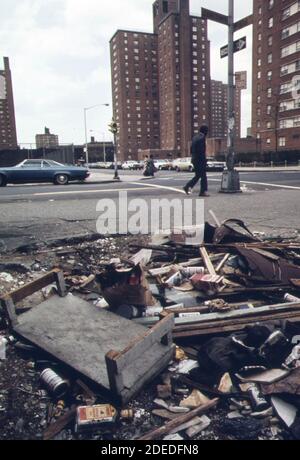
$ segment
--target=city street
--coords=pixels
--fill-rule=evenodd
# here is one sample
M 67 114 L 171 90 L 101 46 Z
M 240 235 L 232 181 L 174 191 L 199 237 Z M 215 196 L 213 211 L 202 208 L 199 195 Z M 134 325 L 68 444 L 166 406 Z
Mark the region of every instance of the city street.
M 120 176 L 126 176 L 126 181 L 118 183 L 108 182 L 100 183 L 72 184 L 68 186 L 39 185 L 9 186 L 0 190 L 0 200 L 2 220 L 0 226 L 1 247 L 10 250 L 28 243 L 43 242 L 73 236 L 96 233 L 96 221 L 99 215 L 96 210 L 97 200 L 110 198 L 117 201 L 119 191 L 127 191 L 129 199 L 142 198 L 148 202 L 153 198 L 182 199 L 187 198 L 181 188 L 192 175 L 187 173 L 159 172 L 155 179 L 143 180 L 137 172 L 120 172 Z M 299 229 L 299 212 L 300 172 L 267 172 L 241 172 L 242 194 L 224 195 L 219 193 L 221 177 L 221 173 L 209 173 L 209 188 L 211 196 L 205 200 L 205 208 L 206 218 L 209 219 L 209 210 L 213 210 L 220 220 L 231 218 L 243 219 L 252 229 L 273 234 L 293 235 Z M 111 180 L 113 175 L 112 171 L 100 172 L 107 177 L 107 181 Z M 198 190 L 193 191 L 196 198 Z

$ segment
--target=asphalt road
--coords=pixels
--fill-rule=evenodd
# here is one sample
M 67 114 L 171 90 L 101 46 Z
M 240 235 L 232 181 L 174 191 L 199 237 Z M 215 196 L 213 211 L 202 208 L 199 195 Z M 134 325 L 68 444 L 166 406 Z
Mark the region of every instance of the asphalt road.
M 27 185 L 9 186 L 0 189 L 0 207 L 1 211 L 0 234 L 0 248 L 13 249 L 19 245 L 35 241 L 47 241 L 72 235 L 79 235 L 96 232 L 96 222 L 99 217 L 96 207 L 100 199 L 111 199 L 119 205 L 119 209 L 124 209 L 125 204 L 124 197 L 119 199 L 119 192 L 126 191 L 129 200 L 142 197 L 149 206 L 152 199 L 166 198 L 170 200 L 177 198 L 190 200 L 181 189 L 192 175 L 186 173 L 160 172 L 154 180 L 138 181 L 136 172 L 132 174 L 133 180 L 119 183 L 85 184 L 71 184 L 67 186 L 39 185 Z M 241 172 L 242 194 L 224 195 L 219 193 L 221 178 L 221 173 L 209 173 L 209 184 L 210 198 L 201 201 L 205 207 L 205 217 L 209 218 L 209 210 L 213 210 L 220 220 L 233 217 L 242 219 L 254 229 L 274 234 L 293 234 L 300 229 L 299 213 L 300 209 L 300 172 L 257 172 Z M 107 179 L 111 179 L 113 171 L 106 171 Z M 121 217 L 117 216 L 117 220 L 126 220 L 126 213 Z M 198 190 L 193 195 L 196 199 Z M 126 172 L 127 178 L 130 173 Z
M 13 202 L 21 200 L 31 200 L 48 201 L 50 196 L 58 200 L 73 199 L 90 199 L 92 194 L 102 194 L 106 192 L 110 196 L 122 189 L 131 189 L 134 193 L 139 186 L 141 193 L 148 195 L 149 191 L 147 184 L 154 184 L 177 189 L 180 192 L 183 186 L 193 175 L 189 173 L 159 172 L 154 179 L 141 181 L 138 185 L 136 180 L 133 185 L 131 182 L 93 184 L 95 183 L 73 183 L 66 186 L 55 186 L 51 184 L 17 185 L 11 185 L 0 189 L 0 202 Z M 252 190 L 293 189 L 300 190 L 300 172 L 278 172 L 250 172 L 240 173 L 241 183 L 244 187 L 248 187 Z M 208 173 L 210 194 L 218 193 L 221 181 L 221 173 Z M 113 177 L 112 171 L 102 171 L 107 177 L 108 182 Z M 126 172 L 126 176 L 137 176 L 136 172 Z M 155 193 L 152 187 L 151 194 Z M 122 178 L 122 171 L 119 176 Z

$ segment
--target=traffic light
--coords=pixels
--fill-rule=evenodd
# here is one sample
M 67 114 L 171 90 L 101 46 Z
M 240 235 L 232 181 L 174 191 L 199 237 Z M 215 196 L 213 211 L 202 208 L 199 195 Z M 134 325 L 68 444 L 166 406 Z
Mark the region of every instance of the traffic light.
M 118 125 L 113 119 L 109 125 L 109 131 L 113 133 L 113 134 L 117 134 L 118 132 Z

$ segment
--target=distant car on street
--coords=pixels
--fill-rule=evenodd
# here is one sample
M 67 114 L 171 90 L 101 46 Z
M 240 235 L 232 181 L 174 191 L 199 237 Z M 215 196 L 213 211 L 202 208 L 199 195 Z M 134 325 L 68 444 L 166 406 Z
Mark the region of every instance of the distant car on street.
M 175 170 L 178 172 L 192 172 L 194 171 L 194 167 L 191 161 L 191 158 L 181 158 L 173 161 L 173 170 Z M 222 172 L 224 171 L 226 167 L 226 163 L 224 162 L 216 161 L 212 158 L 208 158 L 207 161 L 207 171 L 209 172 L 211 171 Z
M 133 167 L 135 163 L 134 161 L 125 161 L 122 165 L 122 169 L 125 170 L 132 170 Z
M 160 171 L 165 170 L 172 170 L 172 162 L 173 161 L 165 159 L 167 160 L 155 160 L 154 162 L 156 169 Z
M 133 160 L 129 160 L 131 161 L 127 161 L 122 164 L 122 169 L 125 170 L 139 170 L 143 169 L 144 165 L 144 163 L 143 161 Z
M 174 160 L 172 164 L 173 170 L 174 170 L 178 172 L 193 172 L 194 170 L 194 168 L 191 162 L 191 158 L 180 158 L 175 160 Z
M 83 167 L 64 165 L 52 160 L 34 159 L 36 160 L 25 160 L 14 167 L 0 168 L 0 187 L 4 187 L 8 184 L 45 183 L 50 181 L 56 185 L 66 185 L 71 181 L 83 181 L 91 174 L 87 168 Z
M 142 160 L 136 160 L 138 161 L 133 162 L 132 168 L 130 169 L 135 170 L 142 170 L 144 167 L 144 161 Z
M 216 160 L 212 158 L 208 158 L 207 161 L 207 171 L 218 171 L 222 172 L 224 171 L 226 167 L 226 163 L 224 162 L 216 161 Z

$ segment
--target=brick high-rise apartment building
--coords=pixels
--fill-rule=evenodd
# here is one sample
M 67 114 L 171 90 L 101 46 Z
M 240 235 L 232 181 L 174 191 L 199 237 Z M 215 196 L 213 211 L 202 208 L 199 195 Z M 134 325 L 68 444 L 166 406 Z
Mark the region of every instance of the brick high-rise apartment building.
M 228 85 L 223 83 L 222 81 L 211 80 L 211 123 L 210 138 L 223 138 L 227 137 L 228 131 L 227 127 L 228 123 L 228 113 L 227 109 L 228 101 Z
M 152 149 L 160 149 L 159 108 L 158 79 L 157 46 L 157 36 L 153 34 L 148 34 L 119 30 L 114 36 L 111 41 L 112 86 L 113 96 L 113 108 L 114 116 L 120 128 L 117 138 L 118 157 L 120 161 L 131 159 L 137 159 L 139 150 Z
M 300 137 L 300 100 L 297 93 L 293 92 L 293 86 L 296 81 L 300 81 L 300 2 L 293 0 L 254 0 L 253 55 L 253 101 L 252 130 L 254 135 L 261 140 L 261 149 L 275 151 L 289 149 L 299 149 Z
M 211 123 L 210 138 L 226 138 L 228 134 L 228 113 L 227 109 L 228 105 L 228 85 L 223 83 L 222 81 L 211 80 Z M 242 90 L 247 89 L 247 72 L 244 71 L 240 72 L 236 72 L 235 75 L 235 135 L 236 139 L 241 139 L 241 94 Z
M 16 130 L 15 115 L 13 93 L 11 73 L 10 69 L 9 60 L 7 57 L 4 57 L 4 68 L 2 71 L 0 68 L 0 150 L 8 150 L 17 148 L 17 135 Z
M 199 17 L 191 16 L 189 10 L 189 0 L 156 0 L 153 6 L 154 34 L 147 34 L 130 31 L 118 31 L 111 40 L 112 82 L 114 115 L 120 127 L 120 132 L 117 138 L 119 159 L 138 158 L 143 150 L 153 150 L 173 153 L 176 156 L 188 156 L 192 137 L 203 123 L 210 123 L 210 44 L 207 38 L 207 22 Z

